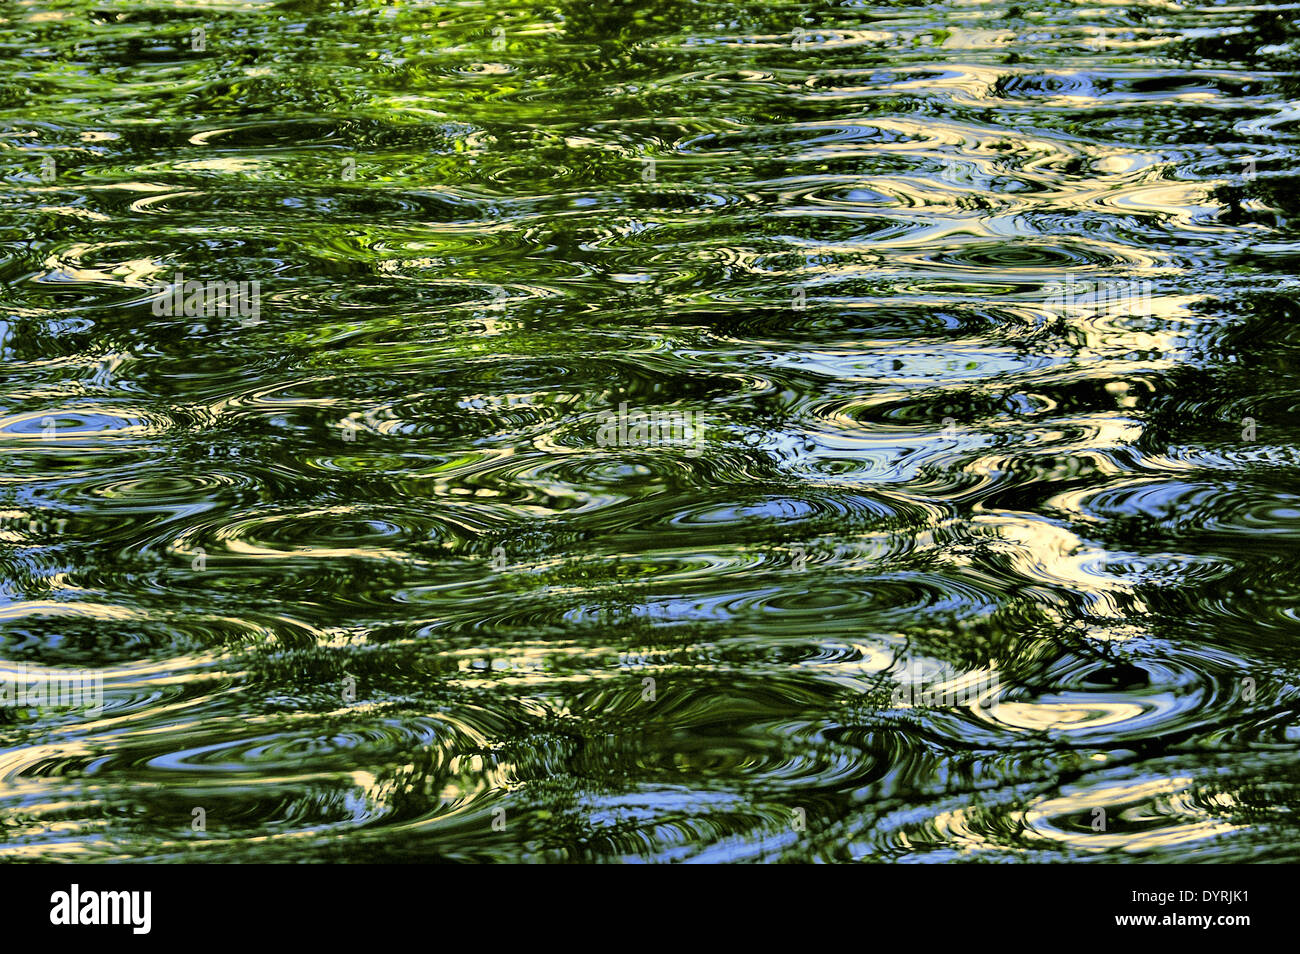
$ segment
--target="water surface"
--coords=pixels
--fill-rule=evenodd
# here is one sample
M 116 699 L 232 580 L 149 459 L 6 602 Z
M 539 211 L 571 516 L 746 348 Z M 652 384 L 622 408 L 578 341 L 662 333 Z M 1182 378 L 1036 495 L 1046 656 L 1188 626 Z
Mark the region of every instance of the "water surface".
M 44 700 L 0 709 L 0 859 L 54 861 L 1297 861 L 1300 592 L 1300 351 L 1295 163 L 1300 134 L 1300 37 L 1294 5 L 716 2 L 167 3 L 43 1 L 0 5 L 0 670 L 37 688 L 86 670 L 101 681 L 102 711 Z M 249 296 L 223 315 L 166 306 L 183 283 L 237 283 Z

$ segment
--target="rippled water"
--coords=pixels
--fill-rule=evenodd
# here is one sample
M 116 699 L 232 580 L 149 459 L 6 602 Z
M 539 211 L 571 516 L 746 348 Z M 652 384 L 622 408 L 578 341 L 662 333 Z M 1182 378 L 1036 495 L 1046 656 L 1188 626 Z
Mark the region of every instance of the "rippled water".
M 27 692 L 0 709 L 0 858 L 28 860 L 1298 860 L 1300 404 L 1295 163 L 1300 125 L 1300 32 L 1295 5 L 580 2 L 94 4 L 74 0 L 0 5 L 0 263 L 0 669 Z M 186 281 L 248 283 L 228 314 L 185 314 Z M 74 673 L 103 691 L 101 702 L 41 696 Z

